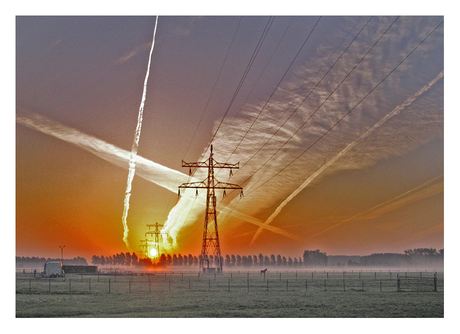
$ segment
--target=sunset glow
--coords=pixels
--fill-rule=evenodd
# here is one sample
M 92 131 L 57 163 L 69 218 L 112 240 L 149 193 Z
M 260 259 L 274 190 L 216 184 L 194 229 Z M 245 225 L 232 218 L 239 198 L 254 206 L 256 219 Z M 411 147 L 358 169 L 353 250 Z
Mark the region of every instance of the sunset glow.
M 242 16 L 171 17 L 159 15 L 157 28 L 155 17 L 72 17 L 18 16 L 16 22 L 16 256 L 59 257 L 59 245 L 66 244 L 65 257 L 90 256 L 130 252 L 156 259 L 163 253 L 200 255 L 207 195 L 204 189 L 177 189 L 183 183 L 200 182 L 206 178 L 206 168 L 182 168 L 181 161 L 207 161 L 212 143 L 216 161 L 240 165 L 230 174 L 228 170 L 216 170 L 217 180 L 241 185 L 243 192 L 216 190 L 220 242 L 223 254 L 259 255 L 276 253 L 296 257 L 306 249 L 319 249 L 329 254 L 360 255 L 383 252 L 399 252 L 416 247 L 444 248 L 444 25 L 442 16 L 348 16 Z M 154 235 L 147 225 L 159 222 L 160 255 L 154 247 L 142 249 L 140 240 L 148 239 L 153 245 Z

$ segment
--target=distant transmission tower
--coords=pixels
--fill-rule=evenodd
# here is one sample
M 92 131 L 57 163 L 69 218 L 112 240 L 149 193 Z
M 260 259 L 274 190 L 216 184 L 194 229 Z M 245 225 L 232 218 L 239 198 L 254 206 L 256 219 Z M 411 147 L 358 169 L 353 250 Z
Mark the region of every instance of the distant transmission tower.
M 147 259 L 149 256 L 149 249 L 151 240 L 146 239 L 144 240 L 140 240 L 141 244 L 140 245 L 141 249 L 144 249 L 141 251 Z
M 229 183 L 221 182 L 214 178 L 214 168 L 225 168 L 230 169 L 230 175 L 232 175 L 232 169 L 239 169 L 239 163 L 234 164 L 222 163 L 216 162 L 213 157 L 213 147 L 211 144 L 211 152 L 208 160 L 204 162 L 185 163 L 182 159 L 182 167 L 189 167 L 191 172 L 191 168 L 208 168 L 208 176 L 204 181 L 200 182 L 185 183 L 179 186 L 179 196 L 181 188 L 195 188 L 198 194 L 198 189 L 207 189 L 206 212 L 204 226 L 200 263 L 200 268 L 203 272 L 212 271 L 222 272 L 222 264 L 223 260 L 221 255 L 217 221 L 216 199 L 215 190 L 220 189 L 224 190 L 223 196 L 227 195 L 225 189 L 241 189 L 240 196 L 243 196 L 242 187 L 238 185 Z M 213 255 L 214 259 L 214 268 L 210 268 L 209 258 L 208 255 Z
M 148 224 L 146 225 L 149 229 L 150 230 L 145 233 L 145 236 L 149 235 L 147 234 L 154 235 L 154 246 L 156 251 L 156 255 L 153 257 L 158 258 L 160 255 L 160 251 L 159 244 L 160 246 L 159 237 L 160 233 L 159 227 L 161 227 L 164 225 L 159 225 L 157 221 L 155 224 Z M 153 227 L 156 229 L 152 231 L 151 232 L 150 228 Z

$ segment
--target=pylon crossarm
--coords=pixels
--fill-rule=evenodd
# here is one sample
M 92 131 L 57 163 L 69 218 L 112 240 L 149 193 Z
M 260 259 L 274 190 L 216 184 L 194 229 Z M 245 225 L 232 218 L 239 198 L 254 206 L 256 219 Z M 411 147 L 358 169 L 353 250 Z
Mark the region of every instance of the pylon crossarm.
M 214 187 L 216 189 L 243 189 L 242 187 L 238 185 L 219 181 L 219 182 L 216 183 Z
M 198 162 L 188 163 L 182 160 L 182 167 L 208 167 L 208 166 L 207 162 Z
M 185 183 L 179 186 L 179 188 L 207 188 L 207 187 L 206 183 L 202 182 L 194 182 L 190 183 Z
M 239 162 L 234 164 L 224 163 L 215 162 L 213 166 L 215 168 L 224 168 L 239 169 Z

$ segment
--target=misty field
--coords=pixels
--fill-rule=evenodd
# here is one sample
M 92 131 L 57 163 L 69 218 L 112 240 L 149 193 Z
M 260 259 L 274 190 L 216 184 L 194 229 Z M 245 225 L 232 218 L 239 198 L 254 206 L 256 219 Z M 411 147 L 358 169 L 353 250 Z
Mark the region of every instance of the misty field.
M 163 317 L 187 318 L 192 317 L 267 317 L 290 318 L 299 317 L 342 318 L 423 317 L 438 318 L 444 316 L 443 274 L 430 272 L 391 272 L 387 271 L 365 272 L 305 271 L 291 272 L 271 271 L 264 275 L 257 272 L 235 271 L 217 275 L 200 275 L 196 272 L 116 273 L 96 275 L 74 274 L 61 278 L 35 278 L 29 273 L 16 274 L 16 317 Z

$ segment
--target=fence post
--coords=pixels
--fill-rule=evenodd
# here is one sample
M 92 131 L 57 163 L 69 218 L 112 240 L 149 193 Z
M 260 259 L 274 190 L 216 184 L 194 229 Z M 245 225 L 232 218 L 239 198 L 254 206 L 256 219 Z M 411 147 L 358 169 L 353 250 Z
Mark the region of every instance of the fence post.
M 345 292 L 346 291 L 345 280 L 345 275 L 343 275 L 343 291 Z
M 434 276 L 434 291 L 437 292 L 437 274 L 435 271 Z
M 328 280 L 324 279 L 324 291 L 327 291 L 327 281 Z
M 397 274 L 397 292 L 400 292 L 400 286 L 401 282 L 400 281 L 399 274 Z
M 29 293 L 31 293 L 31 279 L 29 279 Z
M 108 283 L 108 293 L 112 292 L 111 291 L 111 281 L 109 278 Z

